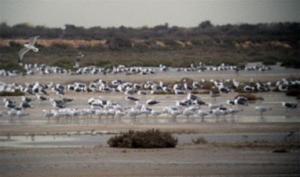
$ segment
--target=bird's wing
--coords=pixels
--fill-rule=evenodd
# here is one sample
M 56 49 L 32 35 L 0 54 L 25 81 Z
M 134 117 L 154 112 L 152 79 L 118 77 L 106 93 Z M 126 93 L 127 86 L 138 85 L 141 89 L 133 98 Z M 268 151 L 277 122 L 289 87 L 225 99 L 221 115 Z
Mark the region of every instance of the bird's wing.
M 75 57 L 79 58 L 83 58 L 85 56 L 82 52 L 78 52 L 78 55 Z
M 24 55 L 31 49 L 25 47 L 21 49 L 18 53 L 19 58 L 19 62 L 23 60 Z
M 40 36 L 33 36 L 35 37 L 31 38 L 30 45 L 34 45 L 35 44 L 37 40 Z

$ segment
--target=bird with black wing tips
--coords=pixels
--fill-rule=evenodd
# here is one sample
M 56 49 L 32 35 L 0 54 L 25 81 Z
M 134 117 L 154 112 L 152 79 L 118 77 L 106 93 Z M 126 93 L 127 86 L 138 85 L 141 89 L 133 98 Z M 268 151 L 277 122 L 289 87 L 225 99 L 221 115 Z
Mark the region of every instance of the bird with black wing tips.
M 24 45 L 24 46 L 18 53 L 19 58 L 18 63 L 21 65 L 23 65 L 23 62 L 22 64 L 24 56 L 24 55 L 31 50 L 34 52 L 38 52 L 39 50 L 35 45 L 36 42 L 39 37 L 40 36 L 35 36 L 33 37 L 32 37 L 30 42 L 25 44 Z

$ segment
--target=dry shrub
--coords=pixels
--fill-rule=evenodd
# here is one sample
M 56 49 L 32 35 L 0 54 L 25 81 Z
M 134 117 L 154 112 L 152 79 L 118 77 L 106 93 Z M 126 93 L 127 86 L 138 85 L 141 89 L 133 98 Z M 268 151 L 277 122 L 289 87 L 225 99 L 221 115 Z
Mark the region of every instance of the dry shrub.
M 179 82 L 183 84 L 183 83 L 187 83 L 188 85 L 192 85 L 193 81 L 193 79 L 187 77 L 183 77 L 185 78 L 182 78 Z
M 259 97 L 253 94 L 249 93 L 242 93 L 238 95 L 234 98 L 241 97 L 246 97 L 249 101 L 264 100 L 262 97 Z
M 206 144 L 209 142 L 203 137 L 199 137 L 195 139 L 192 139 L 193 144 Z
M 284 148 L 279 148 L 281 149 L 275 149 L 271 152 L 276 153 L 288 153 L 288 150 Z
M 174 148 L 177 144 L 177 139 L 173 137 L 170 133 L 164 132 L 160 132 L 162 131 L 151 129 L 153 130 L 141 131 L 134 131 L 130 130 L 129 132 L 123 133 L 120 135 L 115 136 L 110 138 L 107 143 L 108 143 L 110 147 L 127 148 Z
M 289 87 L 287 92 L 286 93 L 287 96 L 294 96 L 298 98 L 300 98 L 300 86 L 298 85 L 293 85 L 295 86 L 291 86 Z
M 211 92 L 208 90 L 202 90 L 198 91 L 198 94 L 209 94 Z
M 208 90 L 212 90 L 214 86 L 214 84 L 210 82 L 206 82 L 208 81 L 205 82 L 201 84 L 201 89 Z
M 291 89 L 287 91 L 286 94 L 288 96 L 294 96 L 299 97 L 300 95 L 300 90 L 298 89 Z

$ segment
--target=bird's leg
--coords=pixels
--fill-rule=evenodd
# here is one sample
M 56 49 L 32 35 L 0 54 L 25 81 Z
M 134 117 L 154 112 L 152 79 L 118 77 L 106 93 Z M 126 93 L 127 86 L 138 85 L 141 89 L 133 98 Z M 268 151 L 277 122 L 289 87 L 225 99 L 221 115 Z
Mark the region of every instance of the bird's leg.
M 289 116 L 288 112 L 288 108 L 285 108 L 285 117 L 288 118 Z
M 231 115 L 231 122 L 235 122 L 235 114 L 233 112 Z
M 176 115 L 173 115 L 172 118 L 172 122 L 174 123 L 178 122 L 177 121 Z
M 187 115 L 186 120 L 187 124 L 190 120 L 189 115 Z
M 101 123 L 102 122 L 102 118 L 101 115 L 98 115 L 98 123 Z
M 216 115 L 216 122 L 219 122 L 219 115 Z

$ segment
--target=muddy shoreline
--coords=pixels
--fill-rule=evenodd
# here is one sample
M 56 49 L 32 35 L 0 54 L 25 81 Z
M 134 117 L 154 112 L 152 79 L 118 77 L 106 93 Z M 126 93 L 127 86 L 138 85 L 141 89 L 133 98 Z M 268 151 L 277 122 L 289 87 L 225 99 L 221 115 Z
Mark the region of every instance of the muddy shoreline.
M 81 132 L 86 134 L 93 133 L 99 133 L 97 134 L 106 133 L 117 133 L 126 131 L 131 130 L 139 130 L 158 129 L 169 132 L 174 133 L 248 133 L 279 132 L 300 131 L 300 123 L 202 123 L 200 124 L 161 124 L 151 125 L 143 124 L 145 125 L 131 124 L 120 124 L 98 125 L 49 125 L 45 126 L 25 125 L 0 125 L 0 135 L 5 137 L 8 133 L 11 135 L 24 135 L 33 134 L 37 135 L 54 134 L 66 134 L 69 132 Z

